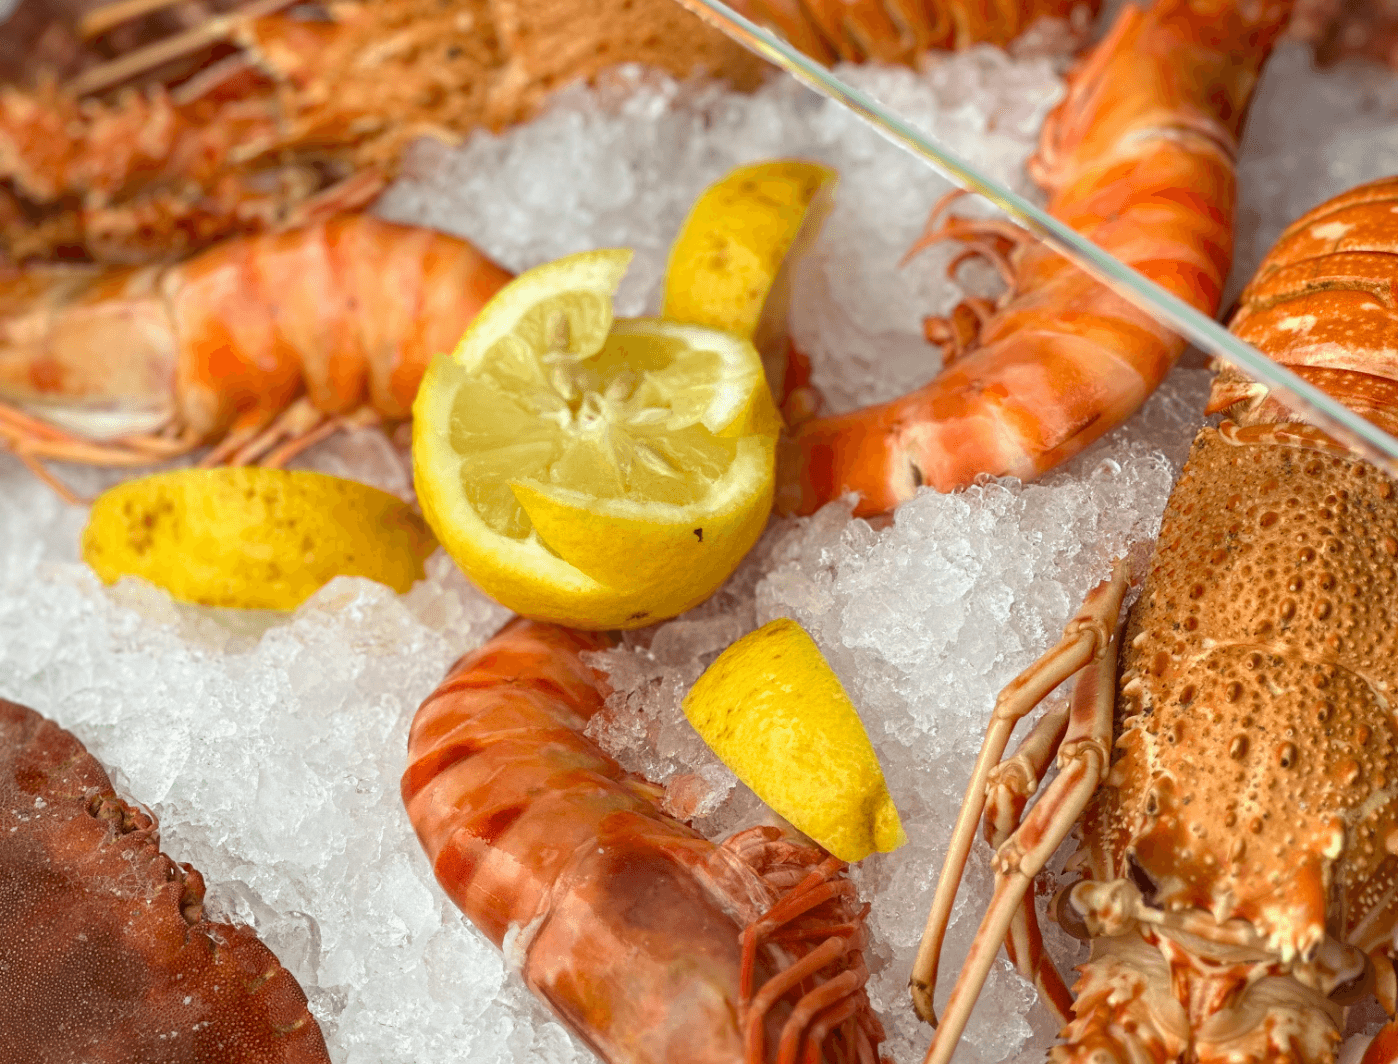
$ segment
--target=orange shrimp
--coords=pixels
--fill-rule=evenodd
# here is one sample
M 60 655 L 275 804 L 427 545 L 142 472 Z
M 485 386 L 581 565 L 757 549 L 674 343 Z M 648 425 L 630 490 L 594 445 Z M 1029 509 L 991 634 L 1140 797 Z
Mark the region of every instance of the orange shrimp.
M 1013 284 L 998 312 L 969 300 L 949 319 L 928 319 L 928 338 L 949 350 L 949 365 L 927 385 L 896 401 L 799 425 L 781 445 L 777 505 L 782 512 L 806 514 L 852 490 L 860 495 L 857 514 L 882 513 L 908 498 L 923 484 L 944 492 L 970 484 L 979 473 L 1035 478 L 1076 454 L 1135 412 L 1182 354 L 1184 341 L 1019 229 L 1004 222 L 953 219 L 938 229 L 935 210 L 927 233 L 909 254 L 945 237 L 971 237 L 973 252 L 993 259 Z M 1236 4 L 1220 0 L 1160 0 L 1147 12 L 1126 6 L 1112 31 L 1072 76 L 1067 97 L 1046 122 L 1031 173 L 1050 192 L 1049 212 L 1199 310 L 1215 314 L 1231 259 L 1237 137 L 1259 70 L 1288 17 L 1291 0 Z
M 309 444 L 350 423 L 406 418 L 429 359 L 452 348 L 476 312 L 513 276 L 467 242 L 429 229 L 397 225 L 356 213 L 298 229 L 232 239 L 174 265 L 139 267 L 34 267 L 0 280 L 0 439 L 44 479 L 66 492 L 41 464 L 45 458 L 117 466 L 146 466 L 218 440 L 203 464 L 282 463 Z
M 611 645 L 611 637 L 517 618 L 478 650 L 459 661 L 419 710 L 412 726 L 401 796 L 445 892 L 520 971 L 527 985 L 605 1062 L 670 1064 L 849 1061 L 874 1064 L 883 1033 L 865 995 L 864 914 L 840 860 L 787 839 L 774 827 L 752 828 L 716 845 L 659 810 L 660 789 L 626 772 L 582 733 L 605 700 L 605 682 L 579 656 Z

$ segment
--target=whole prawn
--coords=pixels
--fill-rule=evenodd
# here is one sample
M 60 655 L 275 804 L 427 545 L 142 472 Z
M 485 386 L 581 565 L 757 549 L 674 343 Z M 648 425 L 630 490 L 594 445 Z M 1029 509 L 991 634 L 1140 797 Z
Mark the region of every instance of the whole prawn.
M 625 772 L 582 732 L 605 701 L 605 683 L 579 656 L 610 645 L 610 637 L 517 618 L 478 650 L 459 661 L 414 718 L 401 796 L 443 889 L 563 1021 L 609 1064 L 758 1064 L 767 1060 L 875 1064 L 883 1033 L 864 992 L 864 913 L 838 859 L 785 839 L 777 828 L 755 827 L 716 845 L 659 810 L 660 789 Z
M 1398 805 L 1398 726 L 1390 700 L 1398 683 L 1393 588 L 1398 575 L 1398 497 L 1394 480 L 1307 424 L 1266 388 L 1230 371 L 1217 377 L 1210 405 L 1237 419 L 1199 432 L 1167 508 L 1151 568 L 1121 633 L 1116 623 L 1126 585 L 1125 566 L 1093 593 L 1058 645 L 1002 693 L 966 794 L 913 975 L 915 1001 L 928 1019 L 942 940 L 981 810 L 995 854 L 996 887 L 926 1060 L 946 1064 L 1001 941 L 1066 1023 L 1053 1061 L 1334 1064 L 1348 1008 L 1374 993 L 1390 1019 L 1364 1051 L 1362 1064 L 1398 1062 Z M 1288 227 L 1241 298 L 1232 329 L 1375 423 L 1398 427 L 1398 178 L 1386 178 L 1324 203 Z M 1035 877 L 1076 824 L 1082 839 L 1070 867 L 1083 875 L 1051 904 L 1059 924 L 1093 946 L 1072 998 L 1042 948 L 1033 901 Z M 1070 711 L 1046 714 L 1014 757 L 1000 761 L 1015 722 L 1059 683 L 1080 671 Z M 1027 816 L 1023 812 L 1056 755 L 1060 771 Z
M 138 267 L 33 267 L 0 279 L 0 439 L 37 473 L 65 492 L 41 462 L 52 459 L 116 466 L 147 466 L 217 440 L 204 462 L 281 464 L 310 443 L 353 421 L 405 419 L 429 359 L 452 348 L 475 313 L 513 276 L 467 242 L 426 228 L 397 225 L 356 213 L 298 229 L 232 239 L 174 265 Z
M 948 365 L 932 382 L 896 401 L 838 416 L 812 419 L 792 430 L 779 451 L 777 506 L 782 512 L 804 514 L 852 490 L 860 495 L 856 514 L 888 511 L 924 485 L 946 492 L 968 484 L 980 473 L 1033 479 L 1076 454 L 1136 411 L 1185 349 L 1181 339 L 1016 227 L 1002 222 L 953 219 L 939 228 L 936 210 L 914 252 L 944 238 L 963 237 L 997 264 L 1012 286 L 998 312 L 976 299 L 962 304 L 949 320 L 929 319 L 928 336 L 949 351 Z M 1128 4 L 1110 33 L 1071 77 L 1068 95 L 1046 122 L 1031 173 L 1050 194 L 1050 213 L 1206 314 L 1216 312 L 1231 258 L 1237 136 L 1260 68 L 1287 20 L 1291 0 L 1238 4 L 1213 0 L 1158 0 L 1146 13 Z

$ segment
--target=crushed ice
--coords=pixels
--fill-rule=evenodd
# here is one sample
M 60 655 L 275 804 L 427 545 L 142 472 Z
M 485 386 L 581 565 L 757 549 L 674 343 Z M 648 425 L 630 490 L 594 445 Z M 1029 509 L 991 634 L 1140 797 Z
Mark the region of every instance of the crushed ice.
M 454 657 L 485 639 L 506 617 L 437 555 L 426 580 L 402 597 L 363 580 L 335 580 L 291 617 L 183 607 L 135 580 L 105 589 L 76 559 L 84 511 L 62 505 L 14 460 L 0 454 L 0 694 L 33 706 L 76 732 L 128 793 L 160 814 L 167 850 L 205 871 L 214 910 L 254 925 L 306 988 L 337 1064 L 584 1061 L 590 1057 L 530 996 L 436 888 L 397 798 L 408 721 Z M 912 841 L 893 856 L 874 856 L 855 874 L 873 908 L 872 996 L 888 1027 L 894 1060 L 919 1060 L 929 1034 L 906 1009 L 906 977 L 944 845 L 986 714 L 998 688 L 1046 648 L 1117 552 L 1146 550 L 1201 409 L 1208 376 L 1198 368 L 1178 371 L 1138 418 L 1039 486 L 992 482 L 954 496 L 919 495 L 878 528 L 833 505 L 808 520 L 775 522 L 755 552 L 713 601 L 600 657 L 618 691 L 596 734 L 624 762 L 667 784 L 670 804 L 718 834 L 761 816 L 757 802 L 690 733 L 677 708 L 686 686 L 732 639 L 775 616 L 793 616 L 813 633 L 863 711 Z M 732 166 L 770 155 L 812 155 L 841 170 L 838 206 L 798 283 L 794 327 L 836 409 L 895 395 L 929 376 L 934 363 L 918 336 L 920 315 L 949 308 L 960 293 L 941 278 L 947 251 L 895 268 L 945 184 L 835 107 L 781 82 L 750 98 L 638 74 L 593 92 L 570 89 L 544 118 L 500 137 L 478 136 L 455 153 L 425 146 L 380 207 L 386 215 L 464 234 L 516 269 L 584 247 L 624 244 L 638 248 L 620 312 L 655 311 L 666 249 L 695 194 Z M 1392 91 L 1354 71 L 1310 74 L 1301 49 L 1288 48 L 1265 79 L 1243 158 L 1240 259 L 1246 271 L 1292 215 L 1356 181 L 1398 169 Z M 861 68 L 851 78 L 994 173 L 1027 191 L 1022 164 L 1062 86 L 1050 62 L 979 50 L 931 64 L 925 73 Z M 957 1060 L 967 1063 L 1041 1059 L 1054 1027 L 1028 986 L 999 961 Z M 317 448 L 307 463 L 407 494 L 407 469 L 381 436 L 363 432 Z M 987 857 L 979 847 L 950 934 L 945 972 L 955 972 L 988 891 Z M 1050 946 L 1066 970 L 1074 946 L 1049 926 Z M 75 471 L 79 490 L 97 492 L 112 475 Z

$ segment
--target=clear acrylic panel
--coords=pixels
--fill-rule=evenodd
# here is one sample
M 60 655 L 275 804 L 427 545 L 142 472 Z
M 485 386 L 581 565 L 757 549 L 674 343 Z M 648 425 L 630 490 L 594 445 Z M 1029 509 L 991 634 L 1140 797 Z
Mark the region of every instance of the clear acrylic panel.
M 677 0 L 682 5 L 753 52 L 787 72 L 814 91 L 849 108 L 883 136 L 912 153 L 961 188 L 979 194 L 1063 256 L 1205 352 L 1224 361 L 1271 388 L 1318 427 L 1359 452 L 1391 475 L 1398 476 L 1398 440 L 1235 336 L 1218 323 L 1185 303 L 1021 196 L 985 174 L 822 65 L 719 0 Z

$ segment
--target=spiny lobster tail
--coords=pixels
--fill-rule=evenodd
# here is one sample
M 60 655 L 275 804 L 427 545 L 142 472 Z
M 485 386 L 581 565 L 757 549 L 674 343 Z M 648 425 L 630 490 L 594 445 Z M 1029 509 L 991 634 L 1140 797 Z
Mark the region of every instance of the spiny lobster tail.
M 1398 433 L 1398 175 L 1360 186 L 1313 209 L 1287 228 L 1242 296 L 1231 328 L 1236 334 L 1390 433 Z M 1208 412 L 1225 411 L 1242 425 L 1302 419 L 1277 396 L 1231 367 L 1225 367 L 1215 379 Z

